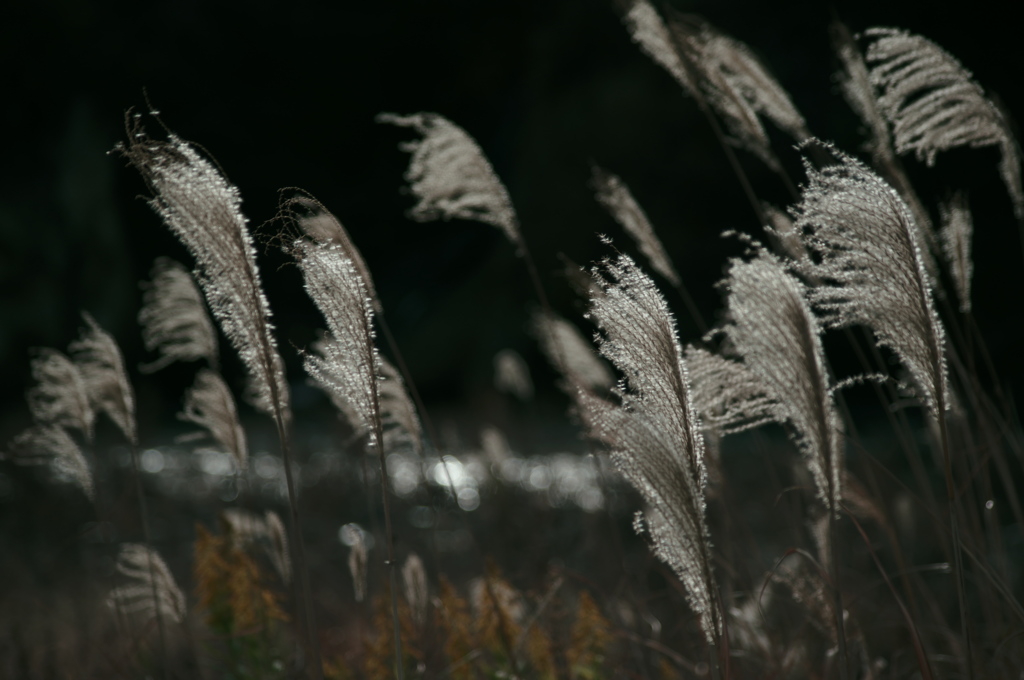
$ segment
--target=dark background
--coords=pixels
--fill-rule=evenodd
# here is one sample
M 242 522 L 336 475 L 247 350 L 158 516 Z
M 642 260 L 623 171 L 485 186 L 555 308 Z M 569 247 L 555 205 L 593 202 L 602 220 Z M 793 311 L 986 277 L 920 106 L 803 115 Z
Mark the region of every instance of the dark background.
M 535 416 L 561 420 L 565 405 L 526 327 L 535 298 L 521 263 L 498 230 L 470 222 L 417 224 L 404 217 L 413 200 L 399 192 L 409 155 L 396 148 L 411 132 L 373 122 L 380 111 L 437 111 L 475 136 L 508 188 L 555 309 L 579 321 L 582 306 L 566 283 L 559 253 L 582 265 L 609 253 L 594 235 L 607 232 L 628 253 L 633 244 L 594 202 L 588 184 L 591 159 L 623 177 L 647 212 L 706 318 L 713 319 L 722 299 L 712 286 L 739 245 L 718 235 L 727 228 L 760 235 L 759 227 L 706 122 L 669 76 L 632 45 L 611 1 L 226 3 L 179 0 L 135 3 L 50 2 L 9 4 L 0 20 L 4 91 L 0 112 L 5 138 L 0 160 L 0 440 L 6 441 L 29 422 L 23 399 L 31 347 L 66 347 L 80 325 L 79 310 L 89 310 L 121 343 L 131 368 L 146 360 L 135 318 L 141 299 L 139 284 L 158 255 L 190 259 L 140 197 L 145 187 L 112 148 L 123 136 L 125 110 L 146 110 L 145 91 L 169 128 L 206 148 L 240 189 L 251 224 L 270 237 L 280 187 L 301 186 L 322 200 L 344 222 L 369 263 L 393 328 L 427 403 L 442 411 L 468 409 L 493 417 L 492 356 L 511 346 L 528 358 L 541 394 Z M 815 134 L 854 152 L 862 141 L 857 120 L 836 91 L 828 25 L 837 16 L 855 31 L 877 25 L 902 27 L 929 37 L 955 55 L 1018 116 L 1024 109 L 1018 29 L 991 1 L 961 5 L 865 2 L 816 3 L 676 2 L 673 7 L 698 13 L 757 51 L 790 94 Z M 991 148 L 943 154 L 933 170 L 907 158 L 908 170 L 928 204 L 951 189 L 968 188 L 976 218 L 974 299 L 977 319 L 1002 378 L 1019 392 L 1023 372 L 1020 348 L 1021 250 L 1008 198 L 996 171 L 998 152 Z M 302 424 L 318 426 L 302 409 L 326 410 L 326 400 L 306 387 L 295 349 L 306 346 L 322 322 L 302 291 L 298 273 L 270 246 L 261 249 L 261 264 Z M 170 369 L 157 377 L 134 374 L 143 439 L 158 444 L 194 369 Z M 760 196 L 781 206 L 791 201 L 783 185 L 753 157 L 738 153 Z M 796 182 L 802 173 L 791 140 L 778 133 L 776 148 Z M 686 343 L 699 335 L 674 292 L 665 287 Z M 241 367 L 228 361 L 227 376 L 240 388 Z

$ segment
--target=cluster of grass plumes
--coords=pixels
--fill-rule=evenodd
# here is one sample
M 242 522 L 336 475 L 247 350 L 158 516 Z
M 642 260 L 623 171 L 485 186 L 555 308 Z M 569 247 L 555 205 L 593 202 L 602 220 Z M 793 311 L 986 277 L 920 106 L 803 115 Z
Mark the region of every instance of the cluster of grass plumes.
M 526 267 L 537 297 L 531 333 L 558 376 L 602 487 L 583 520 L 603 561 L 600 579 L 546 558 L 543 578 L 515 580 L 485 554 L 496 533 L 467 517 L 496 498 L 440 440 L 390 330 L 368 265 L 339 219 L 304 191 L 286 194 L 270 226 L 325 325 L 317 340 L 297 350 L 309 381 L 327 395 L 341 422 L 336 449 L 359 463 L 369 529 L 348 522 L 339 537 L 349 548 L 344 596 L 319 600 L 329 568 L 306 552 L 305 541 L 323 526 L 303 522 L 302 478 L 293 479 L 291 390 L 239 190 L 203 151 L 172 133 L 157 140 L 132 113 L 119 153 L 151 190 L 150 206 L 195 259 L 191 266 L 158 260 L 139 315 L 150 373 L 177 362 L 198 364 L 178 418 L 199 429 L 183 438 L 230 460 L 232 490 L 215 528 L 200 522 L 193 531 L 191 575 L 176 573 L 151 536 L 135 392 L 117 343 L 90 316 L 66 354 L 46 348 L 33 359 L 28 402 L 34 425 L 12 441 L 3 457 L 79 487 L 97 526 L 111 526 L 121 490 L 97 484 L 96 419 L 103 414 L 123 437 L 132 463 L 142 539 L 110 549 L 76 620 L 111 637 L 109 676 L 261 678 L 525 678 L 594 680 L 615 677 L 1012 677 L 1024 663 L 1024 614 L 1019 573 L 1024 516 L 1017 492 L 1024 438 L 1012 413 L 988 394 L 1001 385 L 976 370 L 986 353 L 971 316 L 971 222 L 965 199 L 917 196 L 898 158 L 911 153 L 928 165 L 952 147 L 996 146 L 1013 213 L 1021 215 L 1019 152 L 1005 114 L 957 61 L 928 40 L 892 29 L 835 30 L 844 94 L 868 126 L 870 163 L 811 135 L 810 124 L 750 48 L 694 17 L 661 13 L 645 0 L 622 0 L 624 25 L 630 35 L 702 108 L 758 218 L 749 234 L 731 235 L 740 252 L 725 264 L 722 311 L 710 326 L 694 304 L 679 268 L 637 200 L 620 177 L 593 166 L 595 196 L 637 245 L 638 257 L 617 251 L 573 275 L 587 313 L 574 317 L 553 310 L 529 251 L 530 230 L 479 144 L 457 124 L 435 113 L 378 116 L 421 137 L 400 147 L 412 154 L 407 174 L 414 221 L 468 219 L 500 229 Z M 274 422 L 283 472 L 288 526 L 251 486 L 253 461 L 232 385 L 221 375 L 220 332 L 248 374 L 247 402 Z M 505 348 L 494 357 L 496 389 L 527 403 L 541 391 L 521 354 Z M 482 477 L 530 477 L 500 431 L 483 423 Z M 743 169 L 750 160 L 767 166 L 795 194 L 787 209 L 765 205 Z M 878 400 L 885 434 L 869 438 L 859 413 L 844 401 L 847 388 Z M 799 188 L 788 178 L 785 153 L 772 146 L 769 123 L 797 141 L 805 177 Z M 683 338 L 660 279 L 676 290 L 703 337 Z M 423 522 L 400 530 L 396 511 L 412 499 Z M 838 376 L 829 353 L 850 352 L 862 366 Z M 453 534 L 466 537 L 454 567 L 438 557 Z

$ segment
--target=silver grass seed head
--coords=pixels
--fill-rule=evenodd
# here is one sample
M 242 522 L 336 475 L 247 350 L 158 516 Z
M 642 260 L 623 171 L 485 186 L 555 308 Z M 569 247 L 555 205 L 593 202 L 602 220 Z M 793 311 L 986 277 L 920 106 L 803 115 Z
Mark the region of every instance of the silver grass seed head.
M 140 173 L 153 194 L 150 204 L 172 232 L 186 247 L 196 260 L 195 277 L 206 298 L 209 309 L 247 369 L 249 384 L 246 396 L 258 411 L 290 421 L 289 392 L 283 364 L 273 333 L 269 305 L 262 290 L 252 237 L 240 208 L 241 198 L 238 189 L 227 180 L 218 168 L 191 145 L 171 132 L 166 142 L 157 140 L 147 134 L 137 113 L 129 124 L 129 142 L 116 147 Z
M 973 220 L 965 193 L 959 192 L 949 200 L 940 205 L 941 227 L 939 236 L 943 254 L 953 282 L 959 304 L 959 310 L 963 313 L 971 312 L 971 286 L 973 274 L 972 246 L 973 230 Z
M 422 560 L 413 552 L 408 557 L 402 567 L 402 574 L 405 598 L 410 608 L 414 620 L 417 624 L 422 626 L 426 621 L 429 599 L 428 583 L 425 569 Z
M 74 428 L 81 432 L 88 442 L 92 439 L 95 413 L 89 399 L 89 394 L 84 380 L 76 364 L 64 354 L 54 349 L 44 348 L 31 360 L 31 370 L 35 385 L 27 392 L 27 400 L 33 419 L 40 424 Z
M 151 281 L 143 284 L 143 305 L 138 316 L 145 348 L 149 351 L 156 351 L 161 355 L 159 359 L 142 367 L 143 372 L 157 371 L 176 361 L 194 361 L 204 359 L 211 365 L 216 366 L 218 358 L 217 332 L 209 315 L 201 292 L 191 274 L 182 264 L 168 258 L 161 257 L 156 260 L 152 270 Z
M 1024 188 L 1022 184 L 1019 146 L 1011 131 L 1005 114 L 985 93 L 959 61 L 936 44 L 921 36 L 894 28 L 872 28 L 863 33 L 871 42 L 866 53 L 866 60 L 870 65 L 870 81 L 881 93 L 877 100 L 879 108 L 891 125 L 897 152 L 903 154 L 913 151 L 917 158 L 932 166 L 939 152 L 962 146 L 972 147 L 999 146 L 1002 155 L 999 171 L 1012 201 L 1017 219 L 1024 219 Z
M 197 374 L 193 386 L 186 392 L 183 410 L 178 416 L 181 420 L 195 424 L 202 428 L 210 438 L 232 456 L 239 471 L 245 471 L 248 466 L 248 450 L 245 433 L 239 421 L 236 405 L 230 389 L 219 374 L 209 369 L 203 368 Z
M 608 391 L 615 383 L 615 379 L 608 367 L 595 353 L 592 345 L 572 323 L 556 315 L 538 311 L 533 318 L 534 334 L 552 366 L 565 372 L 563 388 L 574 394 L 577 386 L 596 391 Z
M 845 25 L 837 23 L 832 26 L 833 43 L 843 69 L 836 74 L 835 78 L 845 99 L 867 128 L 869 137 L 866 147 L 876 161 L 891 161 L 893 156 L 891 135 L 886 121 L 878 107 L 868 68 L 854 39 Z
M 86 326 L 81 329 L 79 338 L 67 347 L 81 375 L 94 411 L 106 413 L 131 444 L 137 443 L 134 395 L 124 364 L 120 349 L 112 336 L 100 327 L 88 313 L 82 312 Z
M 691 608 L 697 613 L 709 642 L 720 637 L 722 616 L 718 610 L 705 513 L 706 464 L 701 425 L 694 408 L 686 365 L 677 339 L 674 321 L 665 301 L 653 283 L 628 256 L 621 255 L 594 268 L 592 274 L 602 294 L 591 299 L 590 316 L 600 331 L 596 339 L 601 353 L 625 375 L 615 392 L 620 403 L 613 403 L 580 388 L 576 397 L 580 415 L 592 436 L 609 446 L 616 467 L 647 501 L 648 528 L 655 554 L 672 568 L 683 582 Z
M 348 558 L 348 565 L 353 582 L 355 600 L 360 603 L 365 599 L 367 591 L 368 561 L 368 548 L 361 529 L 351 532 L 352 541 Z
M 696 17 L 677 14 L 668 22 L 675 43 L 695 70 L 701 89 L 711 106 L 723 119 L 738 145 L 755 154 L 771 167 L 777 165 L 767 133 L 761 121 L 762 115 L 797 141 L 802 141 L 810 136 L 805 122 L 785 91 L 760 61 L 746 45 L 720 32 L 705 21 Z
M 534 395 L 534 387 L 528 366 L 520 354 L 513 349 L 507 348 L 496 353 L 493 359 L 494 369 L 494 386 L 498 391 L 513 395 L 523 402 L 530 401 Z
M 932 300 L 932 283 L 924 265 L 919 235 L 911 211 L 897 191 L 859 161 L 817 140 L 838 162 L 817 170 L 805 159 L 808 181 L 799 204 L 791 210 L 806 247 L 814 254 L 812 258 L 793 265 L 796 270 L 820 284 L 807 292 L 825 327 L 838 328 L 859 323 L 873 330 L 877 344 L 891 349 L 911 373 L 919 397 L 934 420 L 938 418 L 939 404 L 949 405 L 945 350 L 945 334 Z
M 371 273 L 360 252 L 351 239 L 347 231 L 336 216 L 329 211 L 324 205 L 307 193 L 303 192 L 282 201 L 279 210 L 279 215 L 296 225 L 300 232 L 317 243 L 339 245 L 355 266 L 367 289 L 367 293 L 372 300 L 375 313 L 382 314 L 382 307 L 376 291 Z
M 721 436 L 742 432 L 776 421 L 774 399 L 767 394 L 765 387 L 744 363 L 698 347 L 688 346 L 684 355 L 691 380 L 693 402 L 704 426 Z
M 167 565 L 156 551 L 139 544 L 127 544 L 122 547 L 116 563 L 117 571 L 127 579 L 127 583 L 112 590 L 108 601 L 110 606 L 128 614 L 137 614 L 147 620 L 160 616 L 165 616 L 180 624 L 186 616 L 186 600 Z
M 380 360 L 374 342 L 373 305 L 358 269 L 341 246 L 334 244 L 324 244 L 301 238 L 294 242 L 291 250 L 303 275 L 306 290 L 327 321 L 328 334 L 319 346 L 320 354 L 306 353 L 305 366 L 310 376 L 328 393 L 335 404 L 344 404 L 343 411 L 353 420 L 352 425 L 357 432 L 367 432 L 371 446 L 384 445 L 378 439 L 378 430 L 382 425 L 378 383 Z
M 91 501 L 94 500 L 94 487 L 91 469 L 79 446 L 64 427 L 54 424 L 37 424 L 15 437 L 10 446 L 10 452 L 14 463 L 22 465 L 39 465 L 48 464 L 59 477 L 69 480 L 79 487 Z
M 230 507 L 221 513 L 221 518 L 228 529 L 236 547 L 246 549 L 254 546 L 260 548 L 266 555 L 285 583 L 291 582 L 291 563 L 286 532 L 279 516 L 274 512 L 269 510 L 262 516 Z
M 728 319 L 722 330 L 729 340 L 730 352 L 735 354 L 762 387 L 767 398 L 767 412 L 778 422 L 788 424 L 815 484 L 818 497 L 828 511 L 838 515 L 841 492 L 843 441 L 841 422 L 836 411 L 817 319 L 812 312 L 804 285 L 786 270 L 782 262 L 760 247 L 751 260 L 733 259 L 724 286 L 728 293 Z
M 422 426 L 416 409 L 406 389 L 404 380 L 398 370 L 383 356 L 379 356 L 379 371 L 377 384 L 382 422 L 384 430 L 384 446 L 387 453 L 402 447 L 410 448 L 418 455 L 423 451 L 423 437 Z
M 409 211 L 412 218 L 422 222 L 455 218 L 479 221 L 501 229 L 511 243 L 521 250 L 522 244 L 518 221 L 507 191 L 476 141 L 460 127 L 438 114 L 421 112 L 404 116 L 390 113 L 378 114 L 376 121 L 414 128 L 423 138 L 403 144 L 400 148 L 413 154 L 405 176 L 410 190 L 420 202 Z
M 676 286 L 680 286 L 680 278 L 674 267 L 668 254 L 653 228 L 648 218 L 633 196 L 627 185 L 617 176 L 609 173 L 595 165 L 592 169 L 593 183 L 597 200 L 625 230 L 632 237 L 640 251 L 647 259 L 652 269 Z
M 648 0 L 625 0 L 621 3 L 625 6 L 623 21 L 632 39 L 646 55 L 667 71 L 688 93 L 693 94 L 696 88 L 691 77 L 678 52 L 668 27 L 660 14 Z

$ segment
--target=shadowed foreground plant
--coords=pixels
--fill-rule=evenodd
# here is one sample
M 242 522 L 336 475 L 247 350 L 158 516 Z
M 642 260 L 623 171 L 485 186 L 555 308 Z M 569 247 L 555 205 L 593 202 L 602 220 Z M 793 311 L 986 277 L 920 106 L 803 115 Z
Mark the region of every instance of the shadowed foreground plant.
M 591 298 L 589 316 L 603 333 L 598 338 L 599 351 L 626 376 L 616 391 L 620 403 L 605 401 L 580 388 L 577 403 L 590 435 L 609 446 L 616 466 L 647 502 L 646 521 L 655 554 L 673 569 L 684 585 L 689 605 L 698 616 L 703 633 L 718 654 L 722 648 L 723 622 L 712 564 L 711 547 L 705 516 L 704 493 L 707 481 L 702 434 L 690 393 L 689 379 L 671 314 L 655 285 L 628 256 L 622 255 L 591 270 L 602 295 Z
M 272 586 L 272 579 L 246 549 L 251 537 L 246 527 L 239 524 L 237 516 L 234 522 L 226 522 L 224 535 L 213 534 L 200 525 L 196 527 L 195 566 L 196 588 L 200 606 L 205 612 L 206 622 L 217 636 L 226 671 L 233 677 L 255 680 L 286 677 L 284 646 L 279 625 L 289 620 L 280 605 L 281 596 Z M 241 534 L 235 527 L 242 528 Z

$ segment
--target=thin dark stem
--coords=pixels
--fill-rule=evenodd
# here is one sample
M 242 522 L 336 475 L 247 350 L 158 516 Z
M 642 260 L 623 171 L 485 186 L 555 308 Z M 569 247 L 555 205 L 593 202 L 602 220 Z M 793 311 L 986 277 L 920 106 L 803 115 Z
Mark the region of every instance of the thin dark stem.
M 300 590 L 303 603 L 305 622 L 314 680 L 322 680 L 322 668 L 316 630 L 304 542 L 302 535 L 297 501 L 291 466 L 290 442 L 276 395 L 276 389 L 271 388 L 274 393 L 275 418 L 281 449 L 289 498 L 290 520 L 299 582 L 296 587 Z
M 144 540 L 147 551 L 147 557 L 150 573 L 150 583 L 158 629 L 160 648 L 162 673 L 164 680 L 168 680 L 169 676 L 167 666 L 168 662 L 165 627 L 157 589 L 156 572 L 153 556 L 152 536 L 149 523 L 147 506 L 141 476 L 138 452 L 138 445 L 135 437 L 132 437 L 129 443 L 132 460 Z
M 938 398 L 939 415 L 938 422 L 944 465 L 944 470 L 947 488 L 947 498 L 950 516 L 952 547 L 954 555 L 954 575 L 956 582 L 958 602 L 960 611 L 961 631 L 966 647 L 966 658 L 968 677 L 974 679 L 974 671 L 973 654 L 968 617 L 968 607 L 966 599 L 966 586 L 963 566 L 962 543 L 960 533 L 954 480 L 952 474 L 952 466 L 948 440 L 947 423 L 945 412 L 945 401 L 941 392 Z
M 389 573 L 395 656 L 395 672 L 397 680 L 403 680 L 404 676 L 403 658 L 398 603 L 397 563 L 395 555 L 388 486 L 388 474 L 384 444 L 383 427 L 376 374 L 374 374 L 372 390 L 373 398 L 373 409 L 372 414 L 374 433 L 379 460 L 382 501 L 385 521 L 385 541 L 387 548 L 387 565 Z M 365 339 L 367 356 L 370 360 L 370 365 L 374 366 L 375 351 L 370 327 L 362 334 Z

